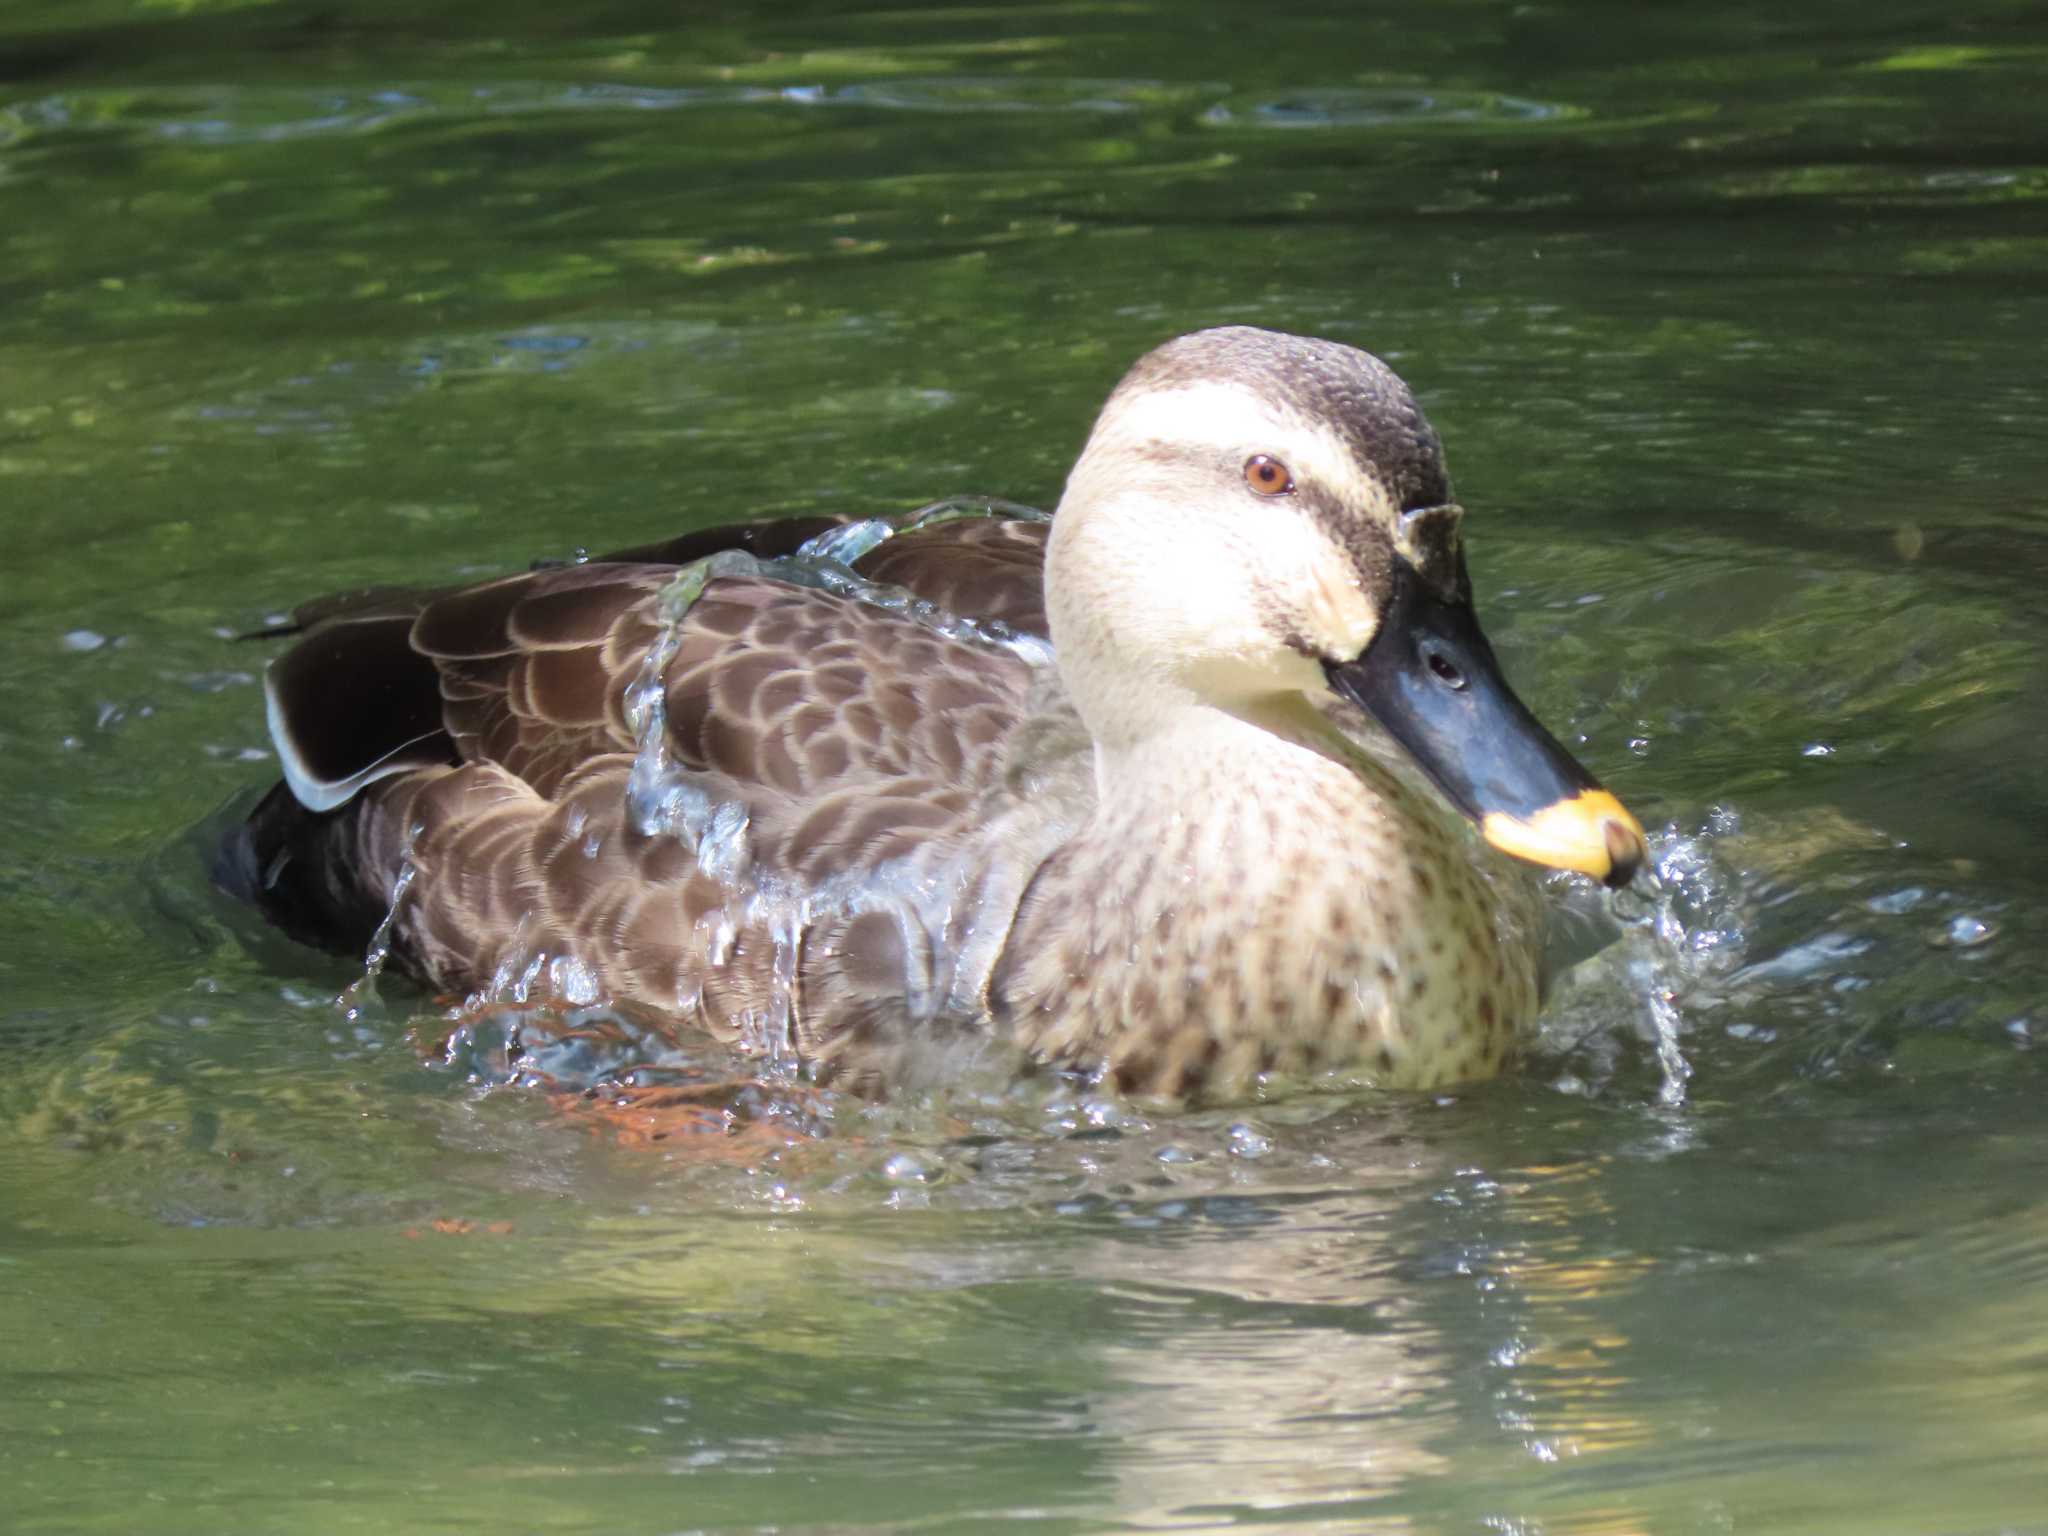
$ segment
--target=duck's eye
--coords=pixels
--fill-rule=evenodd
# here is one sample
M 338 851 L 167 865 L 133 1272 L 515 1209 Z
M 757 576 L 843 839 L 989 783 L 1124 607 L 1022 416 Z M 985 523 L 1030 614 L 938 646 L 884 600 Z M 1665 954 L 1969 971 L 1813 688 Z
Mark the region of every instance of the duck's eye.
M 1247 484 L 1256 493 L 1266 496 L 1277 496 L 1292 493 L 1296 485 L 1286 466 L 1270 455 L 1258 454 L 1248 459 L 1244 466 L 1244 476 Z

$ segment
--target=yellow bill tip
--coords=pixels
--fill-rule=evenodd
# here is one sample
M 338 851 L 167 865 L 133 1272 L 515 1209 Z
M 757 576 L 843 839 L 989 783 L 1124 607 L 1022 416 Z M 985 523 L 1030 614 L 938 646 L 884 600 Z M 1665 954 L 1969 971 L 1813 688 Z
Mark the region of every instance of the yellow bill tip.
M 1493 811 L 1480 821 L 1481 834 L 1490 844 L 1511 855 L 1536 863 L 1586 874 L 1614 888 L 1627 884 L 1648 856 L 1642 827 L 1613 794 L 1603 789 L 1587 789 L 1574 797 L 1549 804 L 1525 819 Z

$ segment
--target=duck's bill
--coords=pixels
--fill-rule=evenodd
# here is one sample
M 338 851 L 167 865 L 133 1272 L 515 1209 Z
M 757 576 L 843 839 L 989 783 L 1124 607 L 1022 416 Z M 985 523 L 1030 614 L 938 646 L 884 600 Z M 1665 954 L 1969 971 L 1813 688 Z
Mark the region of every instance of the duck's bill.
M 1403 746 L 1451 803 L 1476 824 L 1487 841 L 1515 857 L 1588 875 L 1616 888 L 1627 883 L 1647 856 L 1643 834 L 1635 818 L 1542 726 L 1509 688 L 1468 600 L 1447 601 L 1427 588 L 1406 563 L 1396 559 L 1391 603 L 1375 639 L 1354 661 L 1324 664 L 1332 689 L 1368 712 Z

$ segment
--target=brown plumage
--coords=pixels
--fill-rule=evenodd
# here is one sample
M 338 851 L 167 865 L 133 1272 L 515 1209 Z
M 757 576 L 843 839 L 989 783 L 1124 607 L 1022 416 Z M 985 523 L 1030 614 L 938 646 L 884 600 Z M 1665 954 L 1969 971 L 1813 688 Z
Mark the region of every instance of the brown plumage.
M 301 938 L 359 949 L 390 910 L 393 956 L 421 978 L 488 996 L 606 1000 L 698 1027 L 753 1054 L 791 1054 L 852 1079 L 895 1079 L 937 1035 L 1105 1069 L 1125 1088 L 1173 1094 L 1235 1090 L 1257 1075 L 1350 1066 L 1388 1082 L 1435 1082 L 1497 1069 L 1536 1004 L 1537 950 L 1525 882 L 1469 835 L 1347 693 L 1410 551 L 1402 516 L 1447 495 L 1433 435 L 1394 375 L 1350 348 L 1238 329 L 1187 337 L 1152 354 L 1110 400 L 1054 522 L 1000 517 L 925 519 L 841 565 L 784 558 L 837 525 L 822 519 L 711 530 L 599 560 L 436 593 L 375 592 L 313 606 L 268 677 L 271 724 L 287 776 L 229 844 L 221 877 Z M 1281 456 L 1302 486 L 1278 501 L 1249 494 L 1236 469 L 1249 451 Z

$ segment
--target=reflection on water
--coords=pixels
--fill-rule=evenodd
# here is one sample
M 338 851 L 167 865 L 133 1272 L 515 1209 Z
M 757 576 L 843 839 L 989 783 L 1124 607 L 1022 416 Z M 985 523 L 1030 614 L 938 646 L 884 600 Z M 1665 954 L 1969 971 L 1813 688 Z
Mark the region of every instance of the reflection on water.
M 2040 1530 L 2048 1239 L 2043 1159 L 2043 582 L 2039 44 L 2024 8 L 1617 12 L 1455 5 L 1242 18 L 1211 7 L 851 11 L 796 6 L 703 22 L 631 1 L 597 10 L 31 2 L 0 24 L 0 514 L 10 538 L 0 715 L 0 1480 L 24 1529 L 472 1526 L 500 1529 L 1223 1529 L 1918 1532 Z M 1325 1090 L 1182 1114 L 991 1071 L 879 1106 L 650 1047 L 626 1022 L 503 1010 L 469 1021 L 259 932 L 204 889 L 204 830 L 267 772 L 254 649 L 228 640 L 308 592 L 391 580 L 457 581 L 744 514 L 889 514 L 957 486 L 1049 505 L 1106 384 L 1164 334 L 1229 319 L 1335 334 L 1394 358 L 1447 437 L 1487 624 L 1520 691 L 1653 827 L 1660 885 L 1620 902 L 1559 882 L 1558 984 L 1519 1076 L 1436 1098 Z
M 1301 91 L 1263 100 L 1218 103 L 1201 114 L 1206 125 L 1291 129 L 1365 128 L 1446 124 L 1535 122 L 1572 114 L 1569 107 L 1474 92 L 1322 89 Z
M 212 144 L 271 143 L 301 137 L 361 133 L 434 118 L 472 119 L 554 113 L 674 112 L 693 108 L 863 108 L 905 112 L 1106 113 L 1183 110 L 1225 90 L 1221 85 L 1167 85 L 1156 81 L 929 77 L 915 79 L 761 84 L 733 82 L 666 88 L 597 82 L 576 84 L 507 80 L 467 85 L 427 84 L 352 92 L 252 89 L 224 85 L 137 91 L 80 91 L 21 102 L 0 111 L 0 130 L 19 141 L 46 134 L 129 130 L 164 139 Z M 1429 97 L 1335 98 L 1322 107 L 1331 122 L 1428 118 L 1441 112 L 1447 120 L 1468 120 L 1491 112 L 1506 116 L 1548 115 L 1533 104 L 1460 101 L 1440 107 Z M 1303 100 L 1254 109 L 1260 115 L 1317 110 Z
M 1273 1202 L 1190 1212 L 1166 1252 L 1113 1237 L 1091 1247 L 1075 1266 L 1114 1309 L 1114 1339 L 1099 1356 L 1113 1379 L 1098 1395 L 1099 1414 L 1116 1432 L 1117 1506 L 1135 1520 L 1174 1526 L 1197 1512 L 1358 1503 L 1394 1493 L 1406 1480 L 1446 1470 L 1429 1442 L 1449 1426 L 1437 1405 L 1448 1370 L 1441 1339 L 1411 1314 L 1397 1277 L 1371 1261 L 1359 1238 L 1384 1228 L 1389 1202 L 1369 1194 Z

